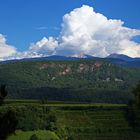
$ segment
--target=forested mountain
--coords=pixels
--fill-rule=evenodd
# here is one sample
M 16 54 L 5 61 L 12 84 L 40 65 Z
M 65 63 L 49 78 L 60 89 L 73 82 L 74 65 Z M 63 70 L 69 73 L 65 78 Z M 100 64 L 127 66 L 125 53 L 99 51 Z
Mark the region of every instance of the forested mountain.
M 140 78 L 140 69 L 133 69 L 125 68 L 107 61 L 101 59 L 94 59 L 86 60 L 71 60 L 67 61 L 61 60 L 49 60 L 23 61 L 8 63 L 0 63 L 0 83 L 3 84 L 3 83 L 8 85 L 9 93 L 9 98 L 20 98 L 37 99 L 46 98 L 50 100 L 78 101 L 93 102 L 106 102 L 125 103 L 129 101 L 132 97 L 130 93 L 133 87 Z

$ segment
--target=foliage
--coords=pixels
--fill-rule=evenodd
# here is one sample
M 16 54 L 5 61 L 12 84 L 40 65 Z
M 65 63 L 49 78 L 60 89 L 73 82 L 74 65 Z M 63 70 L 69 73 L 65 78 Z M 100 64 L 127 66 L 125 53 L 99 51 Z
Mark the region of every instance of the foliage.
M 46 97 L 45 99 L 44 97 L 39 101 L 43 104 L 47 104 L 48 101 Z
M 11 107 L 8 106 L 4 106 L 0 108 L 0 112 L 4 114 L 5 112 L 9 112 L 9 110 L 13 110 L 15 111 L 15 115 L 18 121 L 18 123 L 16 127 L 16 129 L 20 129 L 25 131 L 34 130 L 42 129 L 43 130 L 47 129 L 48 130 L 52 130 L 57 129 L 56 122 L 56 120 L 55 113 L 51 111 L 48 107 L 42 106 L 33 106 L 29 105 L 23 106 L 25 105 L 17 106 L 19 105 Z
M 133 94 L 134 94 L 137 107 L 139 107 L 140 109 L 140 80 L 135 88 L 134 87 Z
M 8 93 L 6 89 L 6 85 L 1 85 L 0 88 L 0 105 L 2 105 L 5 97 L 6 97 Z
M 17 120 L 15 112 L 11 110 L 9 110 L 9 111 L 3 114 L 0 114 L 0 140 L 6 140 L 7 137 L 11 134 L 15 132 L 18 122 L 18 120 Z
M 30 138 L 30 140 L 39 140 L 39 139 L 36 134 L 33 134 Z
M 54 113 L 53 113 L 49 114 L 49 115 L 47 119 L 46 130 L 50 130 L 53 131 L 57 129 L 56 123 L 57 121 L 56 115 L 55 117 Z
M 129 124 L 133 127 L 134 131 L 140 132 L 140 81 L 139 81 L 135 88 L 134 88 L 132 93 L 134 94 L 135 98 L 135 100 L 131 102 L 128 106 L 127 114 L 127 118 L 129 122 Z

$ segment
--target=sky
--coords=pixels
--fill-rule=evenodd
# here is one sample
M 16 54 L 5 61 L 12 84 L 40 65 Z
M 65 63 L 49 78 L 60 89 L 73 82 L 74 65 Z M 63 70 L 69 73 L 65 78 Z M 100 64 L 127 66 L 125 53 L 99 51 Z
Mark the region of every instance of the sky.
M 79 54 L 86 53 L 94 56 L 105 57 L 112 53 L 120 53 L 128 55 L 132 57 L 140 57 L 140 37 L 137 36 L 140 35 L 140 16 L 139 18 L 140 10 L 139 6 L 140 4 L 140 0 L 58 0 L 0 0 L 0 60 L 7 59 L 17 58 L 32 57 L 36 57 L 52 55 L 71 55 L 75 56 Z M 98 53 L 95 53 L 99 51 L 97 50 L 102 50 Z

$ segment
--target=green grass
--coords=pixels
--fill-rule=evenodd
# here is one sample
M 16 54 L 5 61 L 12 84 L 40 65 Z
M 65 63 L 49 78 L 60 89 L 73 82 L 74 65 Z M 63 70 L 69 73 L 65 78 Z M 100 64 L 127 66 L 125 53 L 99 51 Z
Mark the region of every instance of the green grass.
M 16 131 L 16 133 L 9 137 L 7 140 L 30 140 L 30 138 L 33 134 L 37 134 L 35 135 L 41 140 L 61 140 L 59 138 L 54 132 L 42 130 L 38 130 L 40 131 L 29 131 L 25 132 L 21 131 Z
M 118 104 L 102 103 L 86 103 L 76 102 L 72 102 L 56 101 L 48 101 L 47 104 L 41 104 L 41 101 L 37 100 L 11 100 L 9 99 L 5 101 L 5 105 L 11 106 L 20 105 L 33 105 L 42 106 L 57 107 L 125 107 L 128 105 L 124 104 Z

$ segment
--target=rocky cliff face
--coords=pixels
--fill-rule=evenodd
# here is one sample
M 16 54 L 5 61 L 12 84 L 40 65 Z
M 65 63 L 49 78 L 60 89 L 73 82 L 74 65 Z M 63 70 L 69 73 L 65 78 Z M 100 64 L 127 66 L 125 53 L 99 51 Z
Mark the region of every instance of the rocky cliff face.
M 60 63 L 53 63 L 55 62 L 49 63 L 46 62 L 39 67 L 40 70 L 42 70 L 57 69 L 58 71 L 58 75 L 65 75 L 73 73 L 81 73 L 92 72 L 96 70 L 100 69 L 101 66 L 102 68 L 103 62 L 97 62 L 99 61 L 91 63 L 90 64 L 82 63 L 76 63 L 78 64 L 74 63 L 67 63 L 69 64 L 62 63 L 58 64 Z M 108 66 L 109 68 L 111 64 L 108 64 Z

